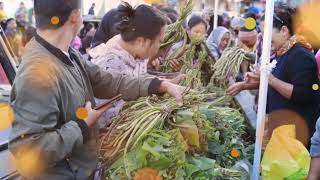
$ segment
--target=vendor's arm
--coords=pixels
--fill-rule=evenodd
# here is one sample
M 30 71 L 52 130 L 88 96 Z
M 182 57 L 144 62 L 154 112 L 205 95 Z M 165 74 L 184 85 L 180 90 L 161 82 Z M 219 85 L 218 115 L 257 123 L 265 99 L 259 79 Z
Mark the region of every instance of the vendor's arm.
M 238 82 L 231 85 L 227 90 L 227 94 L 231 96 L 236 96 L 238 94 L 243 90 L 251 90 L 258 89 L 259 87 L 259 82 L 249 82 L 251 83 L 243 81 L 242 82 Z
M 306 104 L 313 101 L 317 95 L 318 92 L 312 89 L 312 85 L 319 83 L 317 74 L 318 74 L 317 66 L 314 57 L 311 53 L 307 53 L 301 50 L 293 53 L 288 57 L 289 61 L 288 61 L 285 69 L 287 76 L 291 84 L 283 82 L 278 79 L 271 77 L 270 85 L 280 93 L 280 94 L 298 104 Z
M 271 74 L 270 73 L 269 80 L 269 85 L 274 89 L 280 93 L 281 95 L 287 99 L 291 99 L 293 91 L 293 85 L 289 83 L 287 83 L 275 77 Z
M 61 97 L 58 88 L 57 71 L 55 71 L 52 65 L 45 64 L 44 61 L 39 60 L 38 63 L 29 64 L 28 66 L 21 66 L 19 71 L 23 71 L 16 77 L 11 94 L 11 104 L 14 111 L 14 120 L 10 136 L 9 149 L 16 159 L 22 158 L 26 151 L 34 149 L 40 149 L 32 158 L 45 160 L 46 164 L 44 165 L 51 167 L 68 156 L 72 151 L 75 146 L 82 145 L 88 138 L 88 128 L 85 122 L 75 119 L 71 119 L 67 122 L 61 122 L 60 116 L 62 115 L 60 112 L 61 101 L 59 100 Z

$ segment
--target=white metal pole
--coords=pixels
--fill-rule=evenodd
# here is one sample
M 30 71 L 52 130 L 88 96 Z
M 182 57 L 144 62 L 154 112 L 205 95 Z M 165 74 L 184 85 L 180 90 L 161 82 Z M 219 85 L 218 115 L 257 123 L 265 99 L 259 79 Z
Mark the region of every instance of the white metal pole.
M 241 5 L 241 1 L 240 0 L 236 0 L 236 6 L 238 15 L 237 13 L 237 15 L 240 16 Z
M 261 157 L 262 143 L 264 132 L 265 121 L 266 109 L 267 96 L 269 75 L 267 71 L 266 70 L 262 70 L 261 72 L 259 92 L 258 111 L 257 116 L 256 137 L 255 148 L 254 159 L 253 172 L 251 178 L 251 180 L 258 180 L 260 176 L 260 167 Z M 265 25 L 264 30 L 263 43 L 262 60 L 261 67 L 266 67 L 270 62 L 270 57 L 271 43 L 272 33 L 273 21 L 274 1 L 272 0 L 267 0 L 266 3 Z
M 215 0 L 214 13 L 214 27 L 213 25 L 214 28 L 212 29 L 216 29 L 218 25 L 218 6 L 219 0 Z

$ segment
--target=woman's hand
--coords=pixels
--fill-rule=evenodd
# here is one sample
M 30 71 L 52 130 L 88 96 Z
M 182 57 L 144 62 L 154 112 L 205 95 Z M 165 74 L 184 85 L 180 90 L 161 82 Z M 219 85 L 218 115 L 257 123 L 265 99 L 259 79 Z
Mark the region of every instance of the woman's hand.
M 244 88 L 244 83 L 246 82 L 239 82 L 235 83 L 230 86 L 229 87 L 227 90 L 227 95 L 231 96 L 235 96 L 241 92 Z
M 170 82 L 174 84 L 178 84 L 186 78 L 186 75 L 184 74 L 179 74 L 178 76 L 172 79 L 168 80 Z
M 157 71 L 161 70 L 160 69 L 160 60 L 158 59 L 156 59 L 151 62 L 151 66 Z
M 251 83 L 255 83 L 260 81 L 260 77 L 261 73 L 260 70 L 260 66 L 256 65 L 251 66 L 248 68 L 250 68 L 250 72 L 245 73 L 244 80 L 246 82 Z
M 91 127 L 96 123 L 103 113 L 112 107 L 112 104 L 109 105 L 102 108 L 98 110 L 93 109 L 91 103 L 92 102 L 86 102 L 85 108 L 86 108 L 88 115 L 84 120 L 88 126 L 89 127 Z
M 180 60 L 178 59 L 172 59 L 174 60 L 170 60 L 169 63 L 172 68 L 176 71 L 177 71 L 177 72 L 181 70 L 182 66 L 182 64 Z
M 162 93 L 167 93 L 176 99 L 176 100 L 179 105 L 183 105 L 183 97 L 188 91 L 189 93 L 190 88 L 189 87 L 185 87 L 178 85 L 172 83 L 168 81 L 163 81 L 160 86 L 159 92 L 160 91 Z

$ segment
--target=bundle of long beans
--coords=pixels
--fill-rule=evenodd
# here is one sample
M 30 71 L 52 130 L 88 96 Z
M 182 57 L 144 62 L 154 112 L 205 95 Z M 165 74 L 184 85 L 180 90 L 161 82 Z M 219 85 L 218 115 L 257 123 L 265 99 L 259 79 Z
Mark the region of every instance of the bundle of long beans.
M 186 74 L 186 78 L 185 79 L 182 83 L 182 85 L 191 87 L 195 89 L 197 89 L 204 85 L 204 80 L 203 76 L 207 73 L 211 74 L 209 73 L 211 72 L 202 72 L 202 69 L 204 65 L 206 65 L 210 67 L 206 69 L 212 70 L 211 69 L 210 65 L 214 63 L 214 60 L 208 50 L 204 37 L 198 37 L 196 38 L 191 39 L 191 46 L 190 50 L 186 52 L 183 62 L 182 71 L 182 73 Z
M 170 47 L 172 44 L 177 42 L 183 39 L 186 35 L 186 33 L 183 26 L 185 22 L 187 17 L 191 14 L 193 9 L 193 5 L 192 0 L 188 0 L 185 5 L 185 7 L 181 7 L 180 10 L 180 15 L 178 19 L 175 23 L 168 25 L 165 32 L 165 35 L 163 43 L 161 44 L 161 48 L 163 48 Z
M 130 102 L 124 109 L 120 115 L 114 119 L 112 124 L 105 132 L 100 134 L 99 152 L 100 156 L 99 157 L 102 162 L 110 163 L 112 164 L 119 156 L 124 155 L 124 157 L 131 148 L 135 147 L 144 136 L 153 129 L 163 127 L 165 120 L 174 110 L 186 108 L 190 107 L 206 100 L 214 100 L 220 94 L 216 93 L 202 93 L 195 91 L 188 94 L 184 97 L 184 106 L 179 106 L 176 102 L 174 98 L 164 97 L 161 98 L 157 97 L 147 97 L 141 98 L 136 101 Z
M 213 75 L 211 79 L 211 83 L 225 84 L 230 77 L 234 78 L 238 75 L 239 75 L 240 70 L 240 66 L 243 61 L 249 59 L 247 56 L 246 52 L 242 49 L 237 47 L 233 47 L 229 48 L 226 48 L 223 53 L 222 55 L 213 67 L 214 74 Z

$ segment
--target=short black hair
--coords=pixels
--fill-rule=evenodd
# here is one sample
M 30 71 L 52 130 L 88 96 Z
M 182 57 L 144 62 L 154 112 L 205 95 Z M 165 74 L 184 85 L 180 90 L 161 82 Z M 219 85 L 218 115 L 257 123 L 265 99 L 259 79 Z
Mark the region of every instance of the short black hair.
M 275 7 L 273 19 L 273 27 L 279 30 L 284 26 L 285 26 L 288 28 L 290 35 L 294 35 L 294 20 L 296 12 L 296 9 L 292 8 L 288 5 L 284 3 L 280 3 L 275 6 Z
M 175 23 L 177 21 L 178 17 L 176 14 L 173 13 L 167 13 L 167 16 L 170 19 L 171 22 L 170 23 Z M 168 23 L 168 24 L 170 24 Z
M 159 9 L 162 11 L 166 13 L 172 13 L 176 15 L 178 15 L 177 11 L 172 8 L 167 7 L 165 8 Z
M 40 29 L 56 29 L 64 25 L 67 21 L 69 17 L 72 12 L 73 11 L 81 8 L 81 0 L 34 0 L 34 8 L 36 23 L 36 27 Z M 57 24 L 53 24 L 52 21 L 53 16 L 58 18 Z
M 254 13 L 248 12 L 244 14 L 244 18 L 246 19 L 247 18 L 252 18 L 256 20 L 256 15 Z
M 122 17 L 121 21 L 116 28 L 120 31 L 121 36 L 124 41 L 130 41 L 134 40 L 139 37 L 142 37 L 147 39 L 154 40 L 160 32 L 162 27 L 166 25 L 167 20 L 160 10 L 147 5 L 140 5 L 135 9 L 131 8 L 133 7 L 124 1 L 118 8 L 118 11 L 122 13 Z
M 191 16 L 187 24 L 187 27 L 190 29 L 197 25 L 202 23 L 203 24 L 206 26 L 207 29 L 207 24 L 203 18 L 197 15 L 192 15 L 194 16 Z

